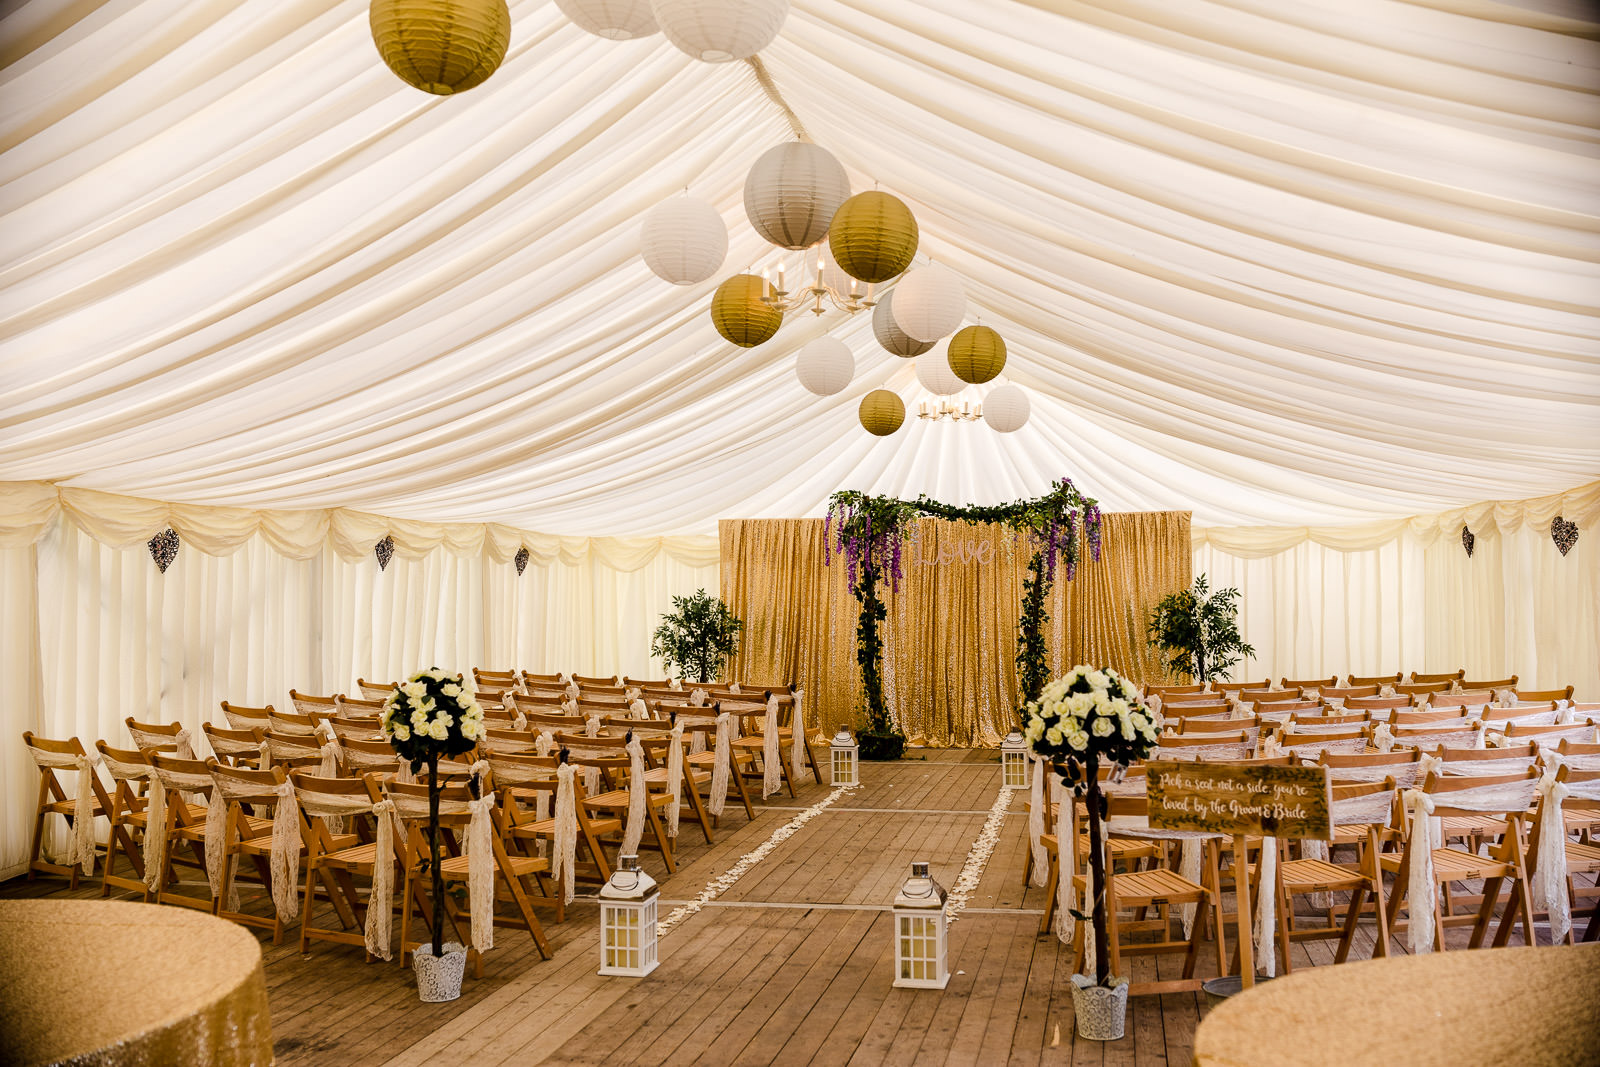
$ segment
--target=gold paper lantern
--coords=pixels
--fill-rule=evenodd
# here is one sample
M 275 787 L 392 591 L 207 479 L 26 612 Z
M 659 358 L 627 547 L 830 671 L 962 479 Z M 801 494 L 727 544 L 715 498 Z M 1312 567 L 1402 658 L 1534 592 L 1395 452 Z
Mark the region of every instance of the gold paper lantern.
M 505 0 L 371 0 L 369 11 L 371 33 L 380 56 L 396 75 L 416 88 L 439 96 L 464 92 L 482 83 L 494 73 L 506 55 L 511 29 L 510 14 Z
M 720 284 L 713 297 L 711 308 L 712 321 L 720 335 L 735 345 L 748 348 L 762 344 L 776 334 L 783 321 L 783 311 L 762 300 L 765 284 L 761 277 L 750 274 L 737 274 Z
M 834 261 L 849 275 L 863 282 L 880 283 L 899 275 L 910 265 L 918 247 L 919 235 L 916 221 L 909 208 L 896 197 L 873 189 L 850 197 L 835 212 L 828 234 L 830 248 Z
M 947 350 L 949 366 L 957 377 L 970 384 L 981 384 L 991 381 L 1003 370 L 1006 360 L 1006 344 L 998 333 L 989 327 L 974 325 L 958 330 L 950 339 Z
M 905 406 L 900 397 L 892 391 L 884 389 L 870 391 L 862 400 L 859 409 L 859 418 L 862 425 L 868 432 L 880 437 L 893 434 L 902 426 L 905 416 Z

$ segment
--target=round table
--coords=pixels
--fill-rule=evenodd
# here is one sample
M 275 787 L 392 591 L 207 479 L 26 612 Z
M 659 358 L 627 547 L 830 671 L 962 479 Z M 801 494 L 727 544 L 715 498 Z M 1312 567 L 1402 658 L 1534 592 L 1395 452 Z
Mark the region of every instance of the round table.
M 1469 950 L 1400 957 L 1300 970 L 1235 996 L 1209 1013 L 1195 1034 L 1194 1063 L 1199 1067 L 1343 1067 L 1356 1064 L 1394 1064 L 1400 1067 L 1461 1067 L 1468 1064 L 1516 1064 L 1522 1067 L 1600 1064 L 1600 945 Z
M 7 963 L 0 985 L 0 1015 L 6 1035 L 0 1063 L 147 1064 L 268 1065 L 273 1056 L 261 950 L 255 938 L 242 927 L 193 910 L 119 901 L 0 900 L 0 959 Z

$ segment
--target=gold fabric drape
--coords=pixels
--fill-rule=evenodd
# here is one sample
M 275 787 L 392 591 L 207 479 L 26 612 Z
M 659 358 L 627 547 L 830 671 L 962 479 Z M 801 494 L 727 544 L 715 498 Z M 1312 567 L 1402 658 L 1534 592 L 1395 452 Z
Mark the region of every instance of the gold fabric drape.
M 903 554 L 904 577 L 897 592 L 885 589 L 885 701 L 913 744 L 995 746 L 1012 726 L 1017 703 L 1016 638 L 1029 545 L 1001 526 L 923 519 Z M 721 521 L 721 597 L 746 624 L 730 676 L 755 681 L 792 682 L 804 686 L 810 726 L 832 732 L 843 723 L 859 729 L 863 701 L 855 655 L 858 606 L 847 586 L 847 569 L 841 558 L 824 565 L 823 520 L 754 519 Z M 1047 603 L 1050 619 L 1045 628 L 1052 677 L 1078 663 L 1111 666 L 1139 680 L 1165 680 L 1159 658 L 1144 642 L 1145 620 L 1160 597 L 1187 587 L 1192 577 L 1189 512 L 1107 513 L 1101 562 L 1081 559 L 1075 581 L 1068 582 L 1061 567 Z

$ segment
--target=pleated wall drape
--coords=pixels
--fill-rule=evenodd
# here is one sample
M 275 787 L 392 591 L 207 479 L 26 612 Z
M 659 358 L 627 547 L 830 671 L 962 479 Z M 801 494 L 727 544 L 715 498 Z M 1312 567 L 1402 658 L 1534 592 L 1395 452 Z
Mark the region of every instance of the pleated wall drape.
M 469 673 L 473 666 L 662 676 L 649 654 L 650 633 L 675 594 L 716 588 L 717 570 L 709 539 L 702 539 L 702 565 L 690 552 L 644 551 L 617 558 L 614 544 L 587 553 L 574 541 L 561 552 L 533 558 L 520 577 L 512 561 L 457 552 L 442 544 L 414 558 L 396 554 L 382 571 L 371 552 L 348 560 L 330 545 L 305 560 L 283 556 L 256 533 L 226 555 L 209 555 L 186 543 L 163 575 L 142 543 L 117 548 L 100 542 L 67 518 L 57 518 L 36 543 L 0 548 L 0 665 L 11 695 L 0 706 L 5 758 L 0 764 L 0 877 L 15 872 L 26 858 L 38 776 L 19 739 L 24 729 L 51 738 L 79 737 L 91 752 L 96 738 L 127 747 L 125 718 L 186 724 L 204 755 L 200 724 L 221 719 L 218 701 L 287 707 L 290 687 L 317 694 L 355 693 L 356 678 L 385 682 L 432 665 Z
M 1029 549 L 1002 527 L 922 520 L 904 555 L 904 577 L 897 592 L 886 592 L 884 680 L 888 706 L 914 744 L 995 745 L 1012 726 L 1016 704 L 1016 633 Z M 843 723 L 858 728 L 861 698 L 855 648 L 856 607 L 841 560 L 825 567 L 822 520 L 724 520 L 720 525 L 723 597 L 746 624 L 740 654 L 732 666 L 734 677 L 804 684 L 813 724 L 830 732 Z M 1060 572 L 1048 604 L 1047 645 L 1054 674 L 1080 662 L 1114 666 L 1136 677 L 1160 676 L 1143 639 L 1143 620 L 1159 597 L 1186 586 L 1190 579 L 1189 516 L 1186 512 L 1107 514 L 1101 563 L 1083 559 L 1074 582 Z
M 1563 557 L 1552 542 L 1548 524 L 1476 524 L 1473 555 L 1467 556 L 1454 523 L 1454 537 L 1403 528 L 1377 547 L 1344 549 L 1307 540 L 1285 550 L 1267 555 L 1234 554 L 1209 541 L 1195 547 L 1194 573 L 1206 573 L 1214 587 L 1236 586 L 1241 590 L 1241 630 L 1257 655 L 1235 670 L 1235 677 L 1315 677 L 1338 673 L 1438 672 L 1466 668 L 1470 677 L 1485 679 L 1517 675 L 1526 687 L 1546 690 L 1573 684 L 1579 699 L 1600 701 L 1600 523 L 1594 515 L 1568 509 L 1580 529 L 1577 543 Z

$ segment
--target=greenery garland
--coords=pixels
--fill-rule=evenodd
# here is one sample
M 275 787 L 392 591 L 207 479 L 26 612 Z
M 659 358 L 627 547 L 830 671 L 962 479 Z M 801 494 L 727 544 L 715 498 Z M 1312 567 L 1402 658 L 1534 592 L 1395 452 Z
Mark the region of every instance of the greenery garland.
M 1047 671 L 1043 626 L 1050 618 L 1045 606 L 1060 561 L 1069 581 L 1075 577 L 1081 540 L 1086 542 L 1093 560 L 1100 558 L 1102 518 L 1097 501 L 1082 494 L 1065 478 L 1042 497 L 999 505 L 958 507 L 920 496 L 914 502 L 844 490 L 831 496 L 825 522 L 825 560 L 830 566 L 835 555 L 843 556 L 849 570 L 849 587 L 861 606 L 857 629 L 857 655 L 866 701 L 866 726 L 862 733 L 863 756 L 873 749 L 896 756 L 906 740 L 888 712 L 883 693 L 881 624 L 888 614 L 878 592 L 885 577 L 896 591 L 902 575 L 901 552 L 908 528 L 923 516 L 973 524 L 998 523 L 1027 538 L 1034 547 L 1024 585 L 1023 609 L 1019 622 L 1016 659 L 1022 691 L 1019 706 L 1037 700 L 1045 684 Z

